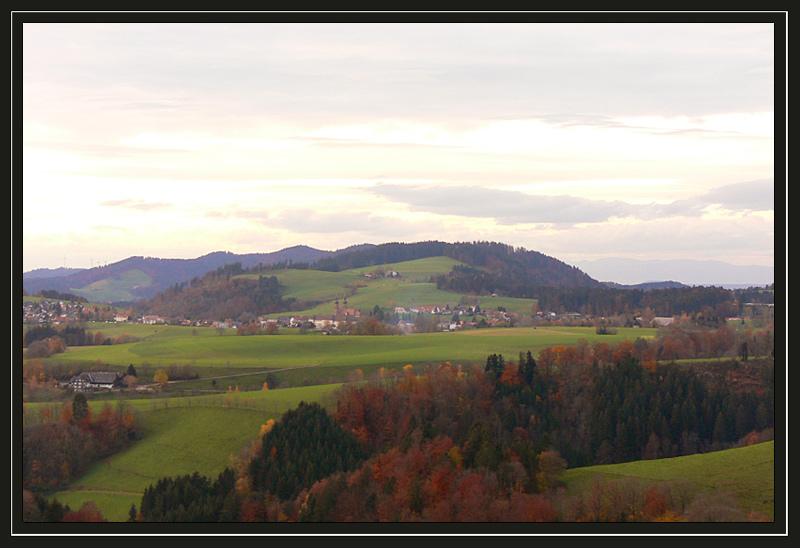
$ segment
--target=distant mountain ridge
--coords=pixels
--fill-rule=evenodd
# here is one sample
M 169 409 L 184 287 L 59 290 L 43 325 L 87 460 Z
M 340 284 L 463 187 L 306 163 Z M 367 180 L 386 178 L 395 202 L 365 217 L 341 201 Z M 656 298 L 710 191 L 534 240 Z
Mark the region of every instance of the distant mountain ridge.
M 80 289 L 107 280 L 119 280 L 127 273 L 135 271 L 150 279 L 150 283 L 146 285 L 140 284 L 125 289 L 137 299 L 150 298 L 174 284 L 187 281 L 228 264 L 239 262 L 245 269 L 261 264 L 268 265 L 286 261 L 313 263 L 322 258 L 353 249 L 347 248 L 337 251 L 327 251 L 300 245 L 283 249 L 275 252 L 240 254 L 218 251 L 193 259 L 166 259 L 151 257 L 136 256 L 105 266 L 68 272 L 64 275 L 59 275 L 58 271 L 42 272 L 48 269 L 40 269 L 23 274 L 23 289 L 32 295 L 46 289 L 82 294 Z
M 622 289 L 637 289 L 647 291 L 655 289 L 678 288 L 690 287 L 691 286 L 670 280 L 665 281 L 655 282 L 647 282 L 636 284 L 621 284 L 614 282 L 602 282 L 606 287 Z
M 85 269 L 78 268 L 71 268 L 59 267 L 54 269 L 48 268 L 41 268 L 26 272 L 23 275 L 24 279 L 40 279 L 62 277 L 81 272 Z
M 303 245 L 288 247 L 275 252 L 239 254 L 222 251 L 215 252 L 193 259 L 169 259 L 135 256 L 110 265 L 88 269 L 37 269 L 23 274 L 23 289 L 32 295 L 46 289 L 71 293 L 102 302 L 136 301 L 151 298 L 174 285 L 186 282 L 229 264 L 240 263 L 243 268 L 253 268 L 260 264 L 266 267 L 284 262 L 303 263 L 320 270 L 339 270 L 446 255 L 469 265 L 433 280 L 443 289 L 460 293 L 489 294 L 495 292 L 509 296 L 527 296 L 533 286 L 641 289 L 645 290 L 694 285 L 745 285 L 744 279 L 755 286 L 773 283 L 773 268 L 737 266 L 717 261 L 640 261 L 629 259 L 607 259 L 566 263 L 538 252 L 494 242 L 451 243 L 428 241 L 411 243 L 361 244 L 334 251 L 323 250 Z M 107 295 L 102 300 L 97 295 Z
M 716 260 L 643 260 L 620 258 L 607 258 L 597 260 L 573 261 L 569 262 L 596 279 L 628 286 L 670 280 L 686 285 L 713 285 L 727 287 L 763 286 L 774 282 L 774 267 L 751 265 L 736 265 Z

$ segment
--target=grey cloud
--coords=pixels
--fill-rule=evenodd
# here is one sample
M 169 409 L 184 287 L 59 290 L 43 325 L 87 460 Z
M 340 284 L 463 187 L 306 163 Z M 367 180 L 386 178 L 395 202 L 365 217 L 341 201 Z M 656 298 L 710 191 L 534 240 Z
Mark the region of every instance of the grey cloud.
M 736 183 L 715 188 L 703 197 L 706 202 L 717 204 L 728 209 L 737 210 L 766 211 L 774 209 L 774 189 L 775 183 L 773 179 L 760 180 Z
M 493 218 L 498 224 L 507 225 L 522 223 L 551 223 L 563 228 L 579 223 L 598 223 L 607 221 L 615 217 L 632 217 L 640 219 L 655 219 L 661 217 L 699 217 L 707 206 L 717 204 L 732 211 L 761 211 L 774 209 L 774 189 L 771 179 L 733 184 L 716 188 L 700 196 L 665 204 L 652 204 L 636 205 L 621 201 L 607 201 L 564 195 L 555 196 L 526 194 L 522 192 L 494 189 L 476 186 L 436 186 L 378 184 L 370 188 L 370 192 L 395 202 L 406 204 L 414 211 L 478 218 Z
M 351 119 L 385 117 L 479 118 L 531 112 L 591 112 L 606 116 L 660 113 L 664 115 L 704 115 L 712 112 L 755 111 L 773 108 L 773 33 L 771 25 L 731 24 L 522 24 L 431 24 L 193 25 L 35 25 L 26 29 L 26 77 L 48 89 L 54 75 L 76 99 L 85 96 L 87 87 L 147 89 L 146 101 L 155 99 L 156 113 L 179 99 L 210 115 L 260 120 L 262 116 L 315 120 L 344 115 Z M 65 110 L 60 104 L 54 115 Z
M 474 186 L 431 186 L 378 184 L 371 188 L 372 192 L 382 197 L 409 205 L 412 210 L 469 217 L 494 218 L 499 224 L 538 223 L 552 223 L 564 225 L 588 222 L 602 222 L 616 216 L 625 216 L 635 214 L 639 207 L 619 201 L 602 201 L 570 196 L 537 196 L 514 191 L 500 190 Z
M 649 218 L 661 216 L 698 216 L 703 214 L 704 209 L 710 206 L 717 205 L 724 209 L 737 212 L 767 211 L 774 210 L 774 179 L 764 179 L 760 180 L 734 183 L 717 187 L 701 195 L 667 204 L 653 205 L 648 208 Z

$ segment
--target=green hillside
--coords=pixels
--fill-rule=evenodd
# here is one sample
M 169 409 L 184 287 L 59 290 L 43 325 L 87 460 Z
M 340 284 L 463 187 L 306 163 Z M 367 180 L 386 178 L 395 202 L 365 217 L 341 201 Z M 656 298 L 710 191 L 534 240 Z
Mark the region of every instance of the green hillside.
M 432 277 L 450 272 L 454 266 L 465 264 L 447 257 L 433 257 L 423 259 L 355 268 L 338 272 L 287 269 L 267 272 L 274 275 L 285 289 L 283 294 L 284 298 L 294 298 L 300 301 L 316 301 L 321 303 L 310 308 L 300 309 L 269 315 L 274 317 L 293 313 L 303 315 L 317 315 L 334 314 L 334 299 L 347 297 L 349 307 L 367 313 L 376 306 L 392 312 L 395 307 L 406 308 L 429 305 L 448 305 L 453 308 L 464 300 L 465 295 L 438 289 L 436 284 L 430 281 Z M 504 307 L 507 311 L 522 314 L 531 314 L 535 299 L 478 297 L 469 296 L 470 301 L 484 308 Z M 398 277 L 367 276 L 371 273 L 397 271 Z M 242 277 L 258 277 L 257 273 Z
M 145 288 L 151 286 L 153 278 L 140 270 L 127 270 L 121 273 L 78 288 L 70 288 L 70 292 L 86 298 L 92 302 L 110 302 L 131 301 L 137 298 L 132 292 L 140 288 Z
M 646 460 L 619 464 L 595 466 L 566 470 L 564 478 L 569 490 L 577 492 L 586 489 L 597 479 L 616 480 L 624 478 L 634 478 L 651 483 L 662 483 L 677 482 L 688 486 L 691 491 L 729 491 L 734 494 L 745 513 L 755 512 L 774 520 L 775 492 L 775 469 L 774 440 L 750 446 L 709 453 L 689 455 L 666 459 Z

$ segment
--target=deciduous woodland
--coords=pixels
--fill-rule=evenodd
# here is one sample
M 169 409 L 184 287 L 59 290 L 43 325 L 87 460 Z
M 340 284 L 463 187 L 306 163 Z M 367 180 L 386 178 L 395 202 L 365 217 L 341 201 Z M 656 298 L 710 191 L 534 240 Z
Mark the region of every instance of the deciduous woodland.
M 635 521 L 758 520 L 764 517 L 744 514 L 722 496 L 712 502 L 718 514 L 701 514 L 709 505 L 709 493 L 688 493 L 678 484 L 618 482 L 568 496 L 561 487 L 561 475 L 567 467 L 650 459 L 717 450 L 771 439 L 773 430 L 774 362 L 772 356 L 747 361 L 748 376 L 740 376 L 740 362 L 716 362 L 715 368 L 652 362 L 646 365 L 624 344 L 612 348 L 611 361 L 600 361 L 590 347 L 581 352 L 550 349 L 537 361 L 529 352 L 513 357 L 491 354 L 484 365 L 467 370 L 449 363 L 429 367 L 421 376 L 407 368 L 391 379 L 344 387 L 330 413 L 315 403 L 304 403 L 263 427 L 260 437 L 217 479 L 195 474 L 162 479 L 145 490 L 139 508 L 131 508 L 131 521 L 327 521 L 360 522 L 388 521 L 477 522 Z
M 22 477 L 25 487 L 35 491 L 48 491 L 65 486 L 86 471 L 90 465 L 99 460 L 122 450 L 136 441 L 142 433 L 135 413 L 122 407 L 113 407 L 109 404 L 104 405 L 100 413 L 94 415 L 83 394 L 77 393 L 71 402 L 65 402 L 54 414 L 49 406 L 41 409 L 41 422 L 24 426 L 22 440 Z

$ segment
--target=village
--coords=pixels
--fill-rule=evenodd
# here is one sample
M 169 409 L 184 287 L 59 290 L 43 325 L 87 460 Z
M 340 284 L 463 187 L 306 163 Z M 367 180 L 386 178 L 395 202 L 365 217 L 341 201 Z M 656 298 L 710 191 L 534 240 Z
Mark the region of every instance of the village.
M 247 326 L 273 333 L 279 328 L 295 328 L 305 332 L 313 331 L 327 335 L 351 333 L 349 326 L 372 319 L 391 326 L 395 333 L 408 334 L 422 332 L 450 332 L 471 329 L 541 325 L 639 327 L 667 327 L 681 318 L 671 317 L 622 315 L 612 318 L 594 317 L 571 311 L 543 311 L 527 314 L 506 311 L 503 307 L 483 308 L 476 304 L 430 304 L 384 309 L 377 306 L 367 312 L 350 307 L 345 296 L 342 302 L 335 298 L 333 314 L 305 314 L 258 316 L 247 314 L 235 319 L 211 320 L 163 317 L 152 314 L 141 315 L 105 304 L 45 298 L 23 300 L 23 323 L 28 326 L 47 325 L 55 327 L 94 322 L 210 327 L 220 330 L 242 330 Z M 774 314 L 773 304 L 745 303 L 742 316 L 726 318 L 728 322 L 754 318 L 768 318 Z M 393 271 L 379 273 L 387 277 L 399 275 Z
M 217 329 L 239 329 L 245 324 L 256 323 L 263 328 L 294 328 L 317 331 L 328 334 L 342 331 L 345 325 L 367 319 L 371 316 L 358 309 L 350 308 L 345 297 L 342 303 L 336 298 L 333 314 L 304 315 L 300 314 L 271 317 L 262 316 L 250 319 L 229 319 L 212 321 L 162 317 L 157 315 L 137 315 L 127 311 L 119 311 L 110 306 L 93 303 L 48 299 L 43 298 L 23 301 L 23 323 L 29 326 L 46 324 L 54 327 L 89 322 L 132 323 L 152 325 L 177 325 L 197 327 L 211 327 Z M 397 306 L 390 310 L 380 311 L 380 321 L 394 325 L 403 333 L 419 332 L 420 323 L 419 318 L 436 319 L 435 331 L 452 331 L 482 327 L 501 327 L 513 325 L 520 320 L 520 315 L 500 309 L 482 309 L 478 306 L 432 304 L 407 307 Z M 430 322 L 423 322 L 426 326 L 426 331 L 430 331 Z M 372 312 L 377 314 L 377 307 Z

